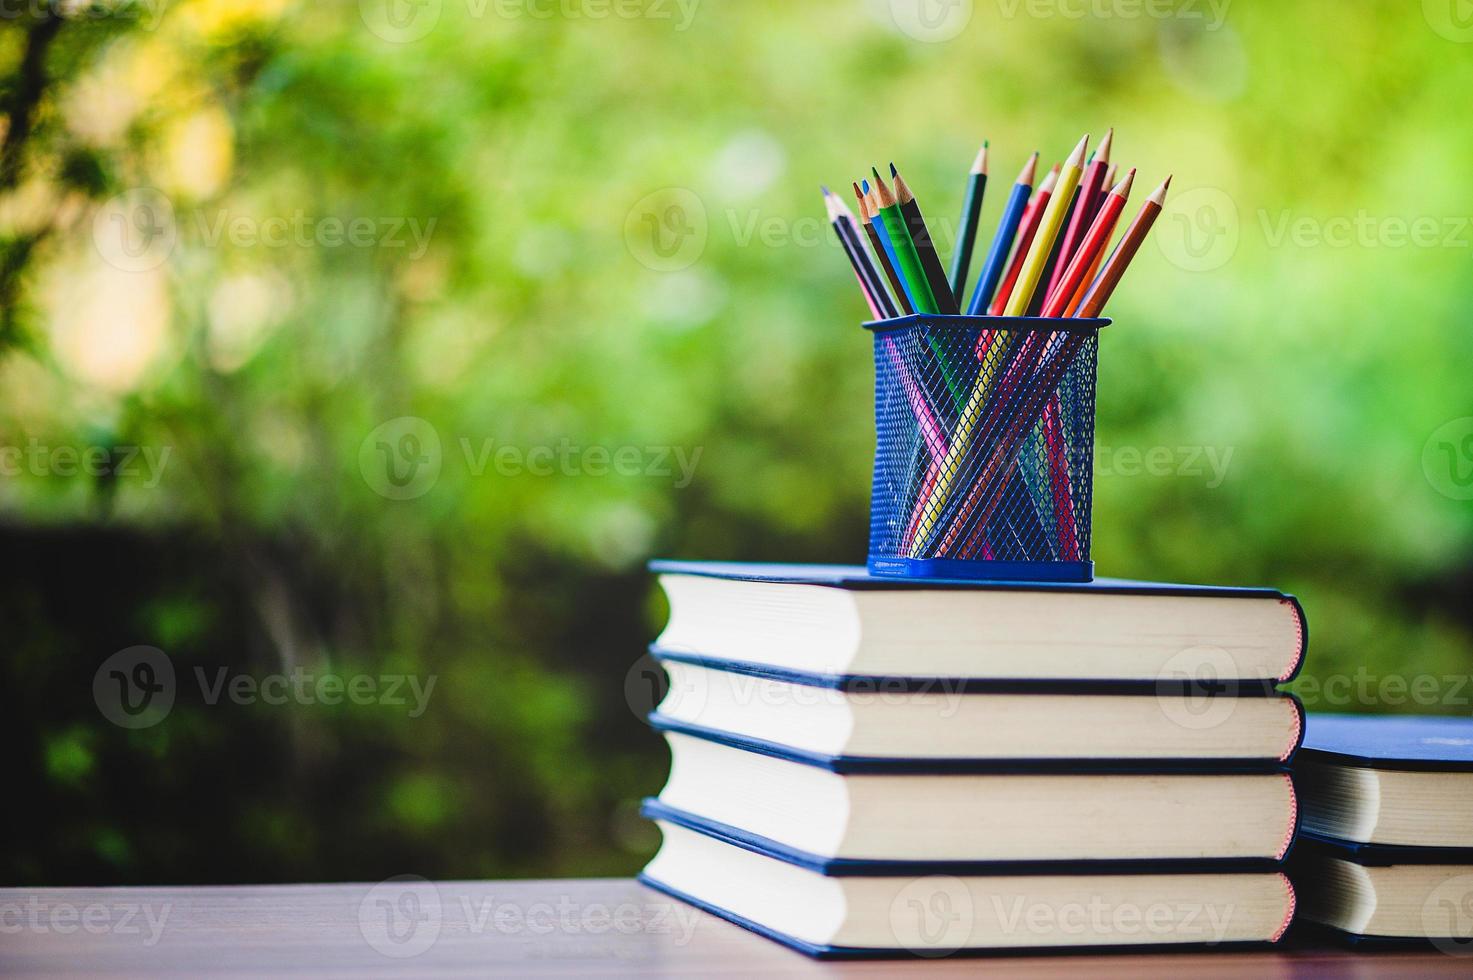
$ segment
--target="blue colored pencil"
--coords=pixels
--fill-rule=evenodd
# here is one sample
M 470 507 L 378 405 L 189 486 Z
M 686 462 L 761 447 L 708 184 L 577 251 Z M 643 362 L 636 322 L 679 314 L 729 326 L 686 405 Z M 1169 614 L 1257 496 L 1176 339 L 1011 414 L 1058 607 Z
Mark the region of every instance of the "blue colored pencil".
M 1025 165 L 1012 190 L 974 292 L 967 310 L 969 316 L 984 315 L 1007 266 L 1010 251 L 1032 191 L 1039 155 L 1035 152 Z

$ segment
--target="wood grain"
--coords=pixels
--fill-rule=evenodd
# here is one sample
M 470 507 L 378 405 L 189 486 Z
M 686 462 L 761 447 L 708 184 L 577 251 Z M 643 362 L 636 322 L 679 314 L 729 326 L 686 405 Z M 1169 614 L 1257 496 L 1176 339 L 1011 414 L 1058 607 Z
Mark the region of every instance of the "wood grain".
M 628 880 L 429 882 L 419 880 L 366 884 L 0 890 L 0 976 L 184 976 L 215 975 L 328 977 L 352 975 L 570 977 L 575 976 L 782 977 L 992 975 L 1029 978 L 1085 976 L 1111 978 L 1210 976 L 1264 979 L 1310 974 L 1402 977 L 1469 976 L 1473 958 L 1435 954 L 1355 954 L 1341 949 L 1301 948 L 1275 952 L 1123 954 L 1103 956 L 1036 956 L 896 962 L 825 963 L 814 961 Z

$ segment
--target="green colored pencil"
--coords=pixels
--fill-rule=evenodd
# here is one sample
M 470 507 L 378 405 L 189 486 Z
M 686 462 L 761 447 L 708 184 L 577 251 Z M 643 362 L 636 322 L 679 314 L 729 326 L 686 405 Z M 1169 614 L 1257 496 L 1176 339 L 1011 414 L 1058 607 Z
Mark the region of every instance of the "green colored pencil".
M 872 168 L 879 212 L 895 251 L 898 267 L 897 271 L 904 279 L 909 289 L 917 313 L 937 315 L 941 312 L 928 281 L 913 239 L 900 212 L 900 207 L 894 195 L 884 182 L 877 169 Z
M 950 283 L 952 292 L 959 302 L 964 295 L 980 219 L 988 176 L 988 144 L 985 140 L 978 153 L 970 172 L 962 212 L 962 217 L 950 272 Z

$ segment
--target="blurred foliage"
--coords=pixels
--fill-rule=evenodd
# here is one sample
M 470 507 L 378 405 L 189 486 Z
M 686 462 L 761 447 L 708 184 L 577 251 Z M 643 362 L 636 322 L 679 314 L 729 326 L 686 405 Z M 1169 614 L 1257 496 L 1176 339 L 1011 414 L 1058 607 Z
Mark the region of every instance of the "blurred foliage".
M 0 572 L 22 833 L 3 868 L 13 884 L 630 873 L 648 856 L 653 836 L 632 815 L 664 779 L 665 752 L 640 725 L 626 678 L 664 613 L 642 564 L 650 556 L 859 561 L 865 547 L 872 377 L 857 291 L 822 220 L 816 189 L 897 159 L 948 247 L 964 169 L 984 135 L 995 151 L 985 230 L 1028 150 L 1060 157 L 1083 131 L 1117 126 L 1117 156 L 1196 208 L 1168 214 L 1119 295 L 1102 349 L 1098 440 L 1115 462 L 1098 473 L 1094 556 L 1103 575 L 1277 585 L 1303 597 L 1314 632 L 1308 675 L 1467 675 L 1473 667 L 1473 511 L 1438 469 L 1437 440 L 1461 438 L 1473 352 L 1468 179 L 1473 131 L 1461 123 L 1473 50 L 1413 3 L 1268 3 L 1188 4 L 1166 19 L 1139 5 L 976 4 L 960 34 L 928 43 L 897 27 L 907 3 L 426 4 L 212 0 L 56 4 L 36 2 L 0 25 L 0 463 Z M 380 704 L 210 704 L 194 678 L 232 674 L 407 675 L 437 683 L 421 716 Z M 135 731 L 113 726 L 92 702 L 92 675 L 111 653 L 138 643 L 163 648 L 175 663 L 180 697 L 164 723 Z M 415 448 L 388 419 L 418 418 L 440 441 L 438 479 L 399 500 L 382 466 Z M 603 472 L 585 449 L 635 447 L 639 473 Z M 1435 221 L 1435 242 L 1397 244 L 1390 222 Z M 530 465 L 539 446 L 561 456 L 549 475 L 499 464 L 498 450 Z M 1331 242 L 1313 236 L 1366 215 L 1374 230 Z M 1157 446 L 1171 453 L 1155 474 L 1127 462 Z M 1419 705 L 1363 699 L 1346 710 L 1409 710 Z M 687 484 L 667 449 L 697 464 Z M 1469 713 L 1450 697 L 1421 710 Z

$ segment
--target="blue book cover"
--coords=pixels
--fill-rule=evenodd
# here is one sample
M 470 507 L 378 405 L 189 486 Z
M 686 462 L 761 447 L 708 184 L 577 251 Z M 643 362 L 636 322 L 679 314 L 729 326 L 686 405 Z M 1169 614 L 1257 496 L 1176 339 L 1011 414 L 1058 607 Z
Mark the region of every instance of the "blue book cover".
M 883 860 L 828 857 L 797 849 L 746 830 L 672 807 L 653 797 L 643 800 L 640 814 L 648 819 L 666 821 L 741 848 L 830 877 L 914 877 L 932 875 L 977 876 L 1167 874 L 1274 872 L 1282 870 L 1287 857 L 1192 859 L 1179 858 L 953 861 Z
M 1295 846 L 1299 857 L 1312 856 L 1336 858 L 1369 867 L 1380 867 L 1411 864 L 1440 865 L 1473 865 L 1473 847 L 1394 845 L 1356 842 L 1330 837 L 1311 831 L 1301 831 Z
M 762 739 L 666 717 L 656 711 L 648 715 L 648 723 L 658 731 L 679 733 L 767 756 L 816 767 L 843 775 L 1044 774 L 1217 774 L 1280 772 L 1290 768 L 1286 759 L 1163 759 L 957 758 L 894 758 L 863 756 L 825 755 Z
M 649 562 L 648 567 L 653 574 L 679 574 L 764 582 L 821 585 L 851 589 L 896 590 L 938 590 L 1047 591 L 1139 595 L 1170 595 L 1285 599 L 1299 605 L 1295 597 L 1272 588 L 1194 585 L 1095 577 L 1091 582 L 993 582 L 965 579 L 905 578 L 873 575 L 862 565 L 844 565 L 725 562 L 658 559 Z
M 1301 751 L 1305 761 L 1331 762 L 1359 767 L 1417 771 L 1473 772 L 1473 718 L 1400 716 L 1368 716 L 1309 713 Z
M 1270 679 L 1164 678 L 1155 680 L 1103 679 L 1037 679 L 909 677 L 893 675 L 819 673 L 676 650 L 652 643 L 648 648 L 652 658 L 742 674 L 762 679 L 864 694 L 879 694 L 936 691 L 960 694 L 1070 694 L 1155 696 L 1167 694 L 1190 694 L 1194 696 L 1293 697 L 1290 693 L 1278 690 L 1279 681 Z
M 931 961 L 939 956 L 935 951 L 924 949 L 854 947 L 814 944 L 771 928 L 693 896 L 640 872 L 636 879 L 644 885 L 751 932 L 818 960 L 868 960 L 911 959 Z M 1229 941 L 1217 943 L 1200 943 L 1103 944 L 1093 946 L 969 948 L 945 951 L 945 958 L 1017 957 L 1075 955 L 1139 951 L 1162 952 L 1258 950 L 1275 948 L 1281 940 Z
M 1296 890 L 1307 893 L 1316 886 L 1324 868 L 1317 859 L 1334 858 L 1365 867 L 1385 867 L 1415 865 L 1464 865 L 1473 874 L 1473 848 L 1461 847 L 1391 845 L 1360 843 L 1328 837 L 1309 831 L 1300 832 L 1288 869 Z M 1325 923 L 1303 920 L 1295 925 L 1290 940 L 1330 940 L 1362 951 L 1437 948 L 1443 952 L 1460 952 L 1473 949 L 1473 940 L 1466 936 L 1391 936 L 1351 932 Z
M 1282 873 L 1282 862 L 1262 859 L 1212 861 L 923 862 L 828 859 L 782 845 L 770 839 L 669 807 L 653 799 L 646 799 L 641 810 L 644 816 L 676 825 L 734 846 L 830 877 L 922 877 L 930 875 L 971 876 L 1098 876 L 1136 873 L 1143 874 Z M 645 885 L 759 935 L 817 959 L 858 959 L 935 958 L 938 950 L 895 947 L 858 947 L 815 944 L 788 934 L 697 897 L 641 871 L 637 879 Z M 1214 949 L 1271 948 L 1282 940 L 1282 932 L 1273 939 L 1255 941 L 1198 942 L 1028 947 L 968 947 L 944 951 L 946 956 L 1007 956 L 1052 955 L 1142 949 L 1157 951 Z
M 1154 608 L 1132 603 L 1130 609 L 1152 608 L 1165 625 L 1143 620 L 1101 642 L 1127 648 L 1131 636 L 1149 639 L 1174 625 L 1181 633 L 1181 644 L 1189 646 L 1195 614 L 1187 600 L 1241 599 L 1258 607 L 1244 612 L 1263 627 L 1262 604 L 1270 603 L 1287 613 L 1289 621 L 1273 617 L 1273 630 L 1292 629 L 1292 636 L 1278 636 L 1258 653 L 1270 655 L 1272 661 L 1204 672 L 1194 679 L 1178 672 L 1162 683 L 1191 687 L 1195 693 L 1265 694 L 1298 675 L 1310 638 L 1303 607 L 1294 596 L 1269 588 L 1198 585 L 1101 578 L 1088 582 L 986 582 L 973 580 L 898 578 L 874 575 L 862 566 L 655 560 L 647 566 L 655 575 L 774 585 L 802 585 L 858 592 L 920 593 L 984 593 L 992 603 L 1007 603 L 1003 595 L 1018 595 L 1020 603 L 1042 596 L 1087 598 L 1091 607 L 1101 597 L 1177 599 Z M 845 672 L 844 654 L 826 660 L 821 652 L 805 661 L 802 651 L 787 650 L 770 656 L 748 655 L 709 636 L 676 644 L 662 639 L 652 648 L 657 656 L 757 673 L 766 668 L 772 678 L 833 687 L 864 685 L 880 680 L 971 682 L 953 663 L 942 670 L 927 670 L 922 656 L 906 671 L 907 658 L 883 655 L 869 658 L 885 665 Z M 1110 670 L 1086 670 L 1095 680 L 1071 678 L 1068 665 L 1054 661 L 1039 667 L 1039 676 L 1031 682 L 1016 663 L 1000 672 L 1011 680 L 989 682 L 981 678 L 977 690 L 1003 690 L 1005 684 L 1053 684 L 1055 690 L 1091 685 L 1097 693 L 1153 687 L 1160 679 L 1156 670 L 1134 673 L 1128 656 Z M 1075 627 L 1070 642 L 1087 648 L 1088 640 L 1078 635 L 1084 613 L 1077 611 L 1058 625 Z M 1220 622 L 1205 644 L 1231 644 L 1232 629 L 1224 629 Z M 1042 619 L 1030 631 L 1046 644 L 1053 627 Z M 978 666 L 978 675 L 989 672 L 987 666 Z M 803 670 L 834 672 L 802 674 Z

